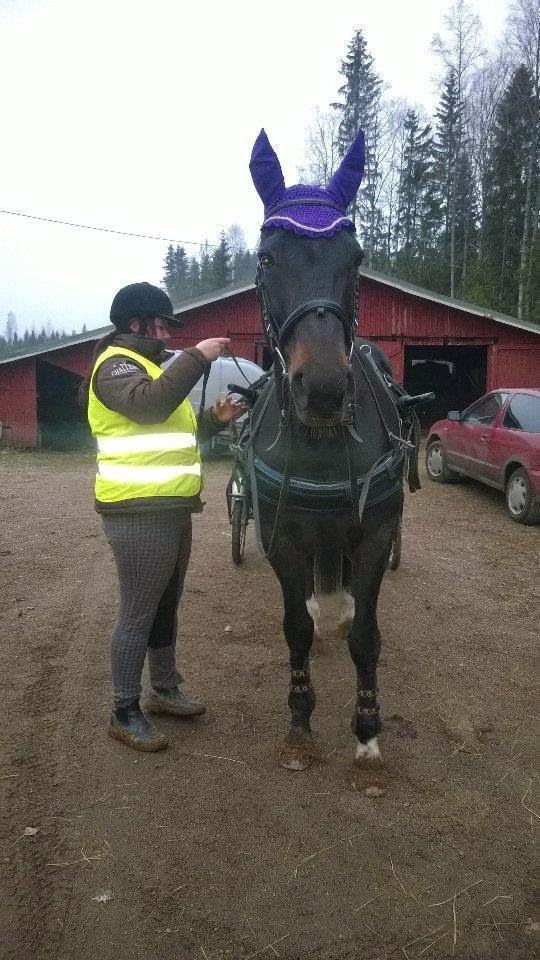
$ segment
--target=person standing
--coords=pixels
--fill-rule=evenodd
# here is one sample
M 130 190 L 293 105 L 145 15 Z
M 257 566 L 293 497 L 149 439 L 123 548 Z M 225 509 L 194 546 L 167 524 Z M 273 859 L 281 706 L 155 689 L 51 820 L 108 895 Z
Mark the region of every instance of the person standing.
M 226 427 L 245 410 L 227 397 L 202 414 L 199 425 L 187 396 L 193 387 L 230 343 L 227 337 L 209 338 L 182 352 L 164 372 L 160 365 L 166 357 L 165 341 L 169 338 L 169 327 L 178 327 L 170 299 L 163 290 L 148 283 L 133 283 L 117 291 L 109 314 L 115 330 L 98 343 L 88 384 L 88 420 L 97 444 L 97 472 L 95 484 L 95 504 L 116 563 L 121 601 L 111 640 L 111 661 L 114 701 L 108 734 L 140 751 L 157 751 L 167 747 L 167 738 L 155 731 L 140 707 L 141 679 L 144 662 L 148 656 L 151 690 L 145 707 L 150 712 L 190 718 L 205 713 L 203 702 L 188 692 L 176 665 L 177 612 L 191 549 L 192 513 L 201 511 L 201 461 L 198 445 Z

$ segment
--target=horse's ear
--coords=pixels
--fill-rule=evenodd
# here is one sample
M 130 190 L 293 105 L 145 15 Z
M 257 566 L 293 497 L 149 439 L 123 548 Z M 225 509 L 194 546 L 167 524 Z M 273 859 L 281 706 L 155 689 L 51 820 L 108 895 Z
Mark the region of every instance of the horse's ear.
M 285 183 L 279 160 L 269 141 L 264 128 L 259 133 L 253 147 L 249 167 L 255 187 L 265 207 L 271 207 L 280 199 L 285 189 Z
M 339 167 L 329 182 L 326 189 L 338 202 L 342 208 L 346 209 L 355 197 L 361 183 L 364 171 L 365 149 L 364 132 L 360 130 L 350 146 Z

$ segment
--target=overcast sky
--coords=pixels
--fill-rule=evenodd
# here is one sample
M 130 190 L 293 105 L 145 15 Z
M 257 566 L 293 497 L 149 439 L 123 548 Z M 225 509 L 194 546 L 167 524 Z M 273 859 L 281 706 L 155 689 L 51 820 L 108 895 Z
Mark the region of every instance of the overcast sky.
M 326 108 L 337 96 L 339 62 L 355 29 L 363 29 L 379 75 L 391 85 L 391 92 L 431 111 L 436 98 L 434 79 L 441 71 L 430 49 L 432 35 L 442 27 L 449 0 L 343 0 L 318 6 L 311 0 L 275 0 L 268 4 L 244 0 L 151 0 L 0 0 L 0 81 L 3 92 L 0 170 L 0 207 L 52 218 L 165 236 L 180 241 L 215 241 L 221 228 L 239 222 L 251 247 L 256 243 L 262 210 L 248 171 L 251 145 L 263 125 L 280 157 L 287 183 L 296 182 L 296 167 L 302 163 L 306 131 L 316 105 Z M 107 322 L 110 301 L 118 288 L 137 279 L 160 283 L 166 243 L 97 233 L 0 215 L 0 333 L 9 310 L 16 313 L 19 330 L 50 321 L 59 329 L 95 328 Z M 509 0 L 470 0 L 483 23 L 486 43 L 493 46 L 503 26 Z

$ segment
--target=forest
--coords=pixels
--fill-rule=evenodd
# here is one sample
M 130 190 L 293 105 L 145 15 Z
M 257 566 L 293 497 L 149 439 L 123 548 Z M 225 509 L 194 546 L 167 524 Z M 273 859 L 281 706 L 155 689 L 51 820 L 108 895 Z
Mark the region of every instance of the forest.
M 504 31 L 495 49 L 487 51 L 480 20 L 465 0 L 458 0 L 450 8 L 432 45 L 439 68 L 437 105 L 433 116 L 395 96 L 377 69 L 364 30 L 355 30 L 337 70 L 336 98 L 326 107 L 318 107 L 307 133 L 305 159 L 297 174 L 302 182 L 326 185 L 359 128 L 366 134 L 366 169 L 363 183 L 350 212 L 365 252 L 365 266 L 438 292 L 529 321 L 540 323 L 540 245 L 538 233 L 540 198 L 539 132 L 540 128 L 540 6 L 537 0 L 515 0 L 510 4 Z M 234 224 L 213 247 L 207 244 L 199 257 L 188 258 L 183 247 L 170 245 L 165 259 L 163 282 L 175 304 L 229 285 L 252 282 L 256 264 L 255 253 L 247 249 L 241 228 Z

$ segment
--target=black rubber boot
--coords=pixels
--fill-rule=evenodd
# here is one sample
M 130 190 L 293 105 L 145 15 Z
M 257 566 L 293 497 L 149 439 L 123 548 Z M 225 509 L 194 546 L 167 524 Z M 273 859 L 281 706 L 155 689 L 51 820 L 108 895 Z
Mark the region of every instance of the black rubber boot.
M 187 718 L 198 716 L 204 714 L 206 710 L 205 704 L 181 687 L 177 686 L 172 688 L 152 688 L 145 705 L 148 710 L 157 714 L 165 714 Z
M 164 749 L 168 746 L 168 741 L 162 734 L 156 733 L 140 709 L 138 700 L 124 707 L 114 707 L 112 711 L 111 720 L 108 732 L 110 736 L 126 744 L 136 750 L 147 752 L 154 752 Z

